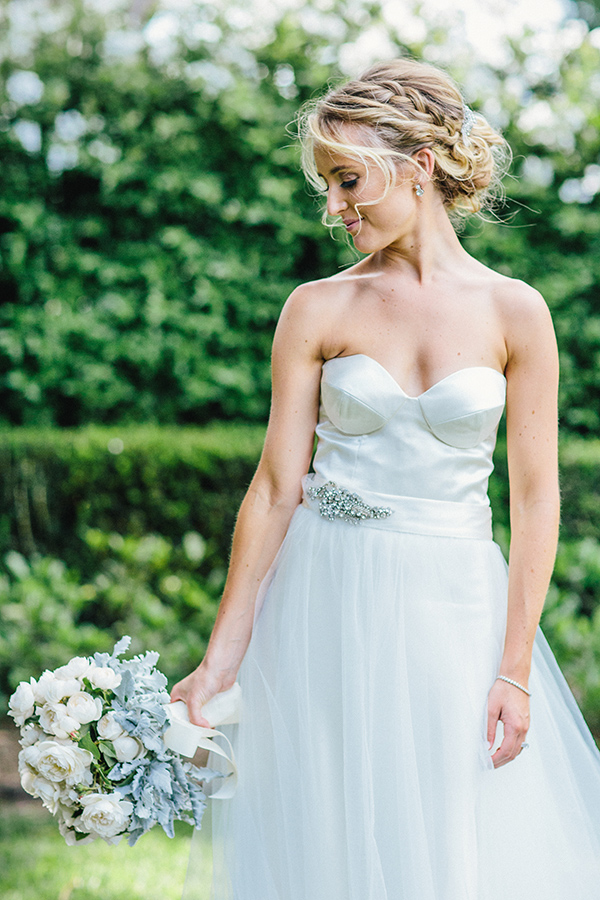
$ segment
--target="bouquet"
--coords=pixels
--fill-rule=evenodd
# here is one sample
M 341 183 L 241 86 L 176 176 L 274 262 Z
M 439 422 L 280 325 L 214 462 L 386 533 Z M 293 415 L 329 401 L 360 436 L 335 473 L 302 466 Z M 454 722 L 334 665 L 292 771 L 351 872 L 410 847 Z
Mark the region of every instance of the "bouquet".
M 165 676 L 155 668 L 160 654 L 151 651 L 128 660 L 120 658 L 129 647 L 130 637 L 124 637 L 116 644 L 112 653 L 96 653 L 92 658 L 76 657 L 54 671 L 45 671 L 37 681 L 21 682 L 9 701 L 9 713 L 21 730 L 19 765 L 22 787 L 58 818 L 59 828 L 68 845 L 102 838 L 112 845 L 126 835 L 131 846 L 157 822 L 171 838 L 174 820 L 185 820 L 199 830 L 207 800 L 206 785 L 214 778 L 223 776 L 222 772 L 197 767 L 166 746 L 163 736 L 170 726 Z M 211 729 L 199 729 L 205 733 L 215 734 Z

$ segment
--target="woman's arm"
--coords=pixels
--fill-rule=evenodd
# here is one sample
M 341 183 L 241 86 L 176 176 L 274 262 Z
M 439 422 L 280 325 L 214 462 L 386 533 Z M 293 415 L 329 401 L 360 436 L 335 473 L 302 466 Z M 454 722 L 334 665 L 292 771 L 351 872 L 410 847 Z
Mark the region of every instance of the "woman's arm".
M 510 493 L 511 539 L 509 563 L 508 610 L 504 650 L 498 674 L 510 678 L 527 688 L 534 641 L 554 564 L 559 525 L 559 496 L 557 450 L 557 411 L 558 355 L 550 314 L 538 292 L 521 284 L 505 307 L 508 362 L 506 367 L 507 387 L 507 441 Z M 499 718 L 504 724 L 504 740 L 491 759 L 496 767 L 506 764 L 519 753 L 529 726 L 529 697 L 522 690 L 498 679 L 490 691 L 488 706 L 488 739 L 492 747 Z
M 228 575 L 216 619 L 204 658 L 196 670 L 173 687 L 171 700 L 185 699 L 191 721 L 207 727 L 208 723 L 200 714 L 201 706 L 215 694 L 232 686 L 251 637 L 257 592 L 283 540 L 293 513 L 301 499 L 301 478 L 309 469 L 318 414 L 321 367 L 321 343 L 316 325 L 323 315 L 314 317 L 315 288 L 303 286 L 292 293 L 283 309 L 275 334 L 272 357 L 272 404 L 264 447 L 259 464 L 240 509 L 234 532 Z

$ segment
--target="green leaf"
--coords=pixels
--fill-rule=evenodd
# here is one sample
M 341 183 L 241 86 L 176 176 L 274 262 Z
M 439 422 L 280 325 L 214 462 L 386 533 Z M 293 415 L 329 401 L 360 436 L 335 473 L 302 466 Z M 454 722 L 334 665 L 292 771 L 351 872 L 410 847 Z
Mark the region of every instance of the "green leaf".
M 112 741 L 103 740 L 99 740 L 98 746 L 103 755 L 111 759 L 117 759 L 117 758 Z
M 98 747 L 90 737 L 89 733 L 85 734 L 79 739 L 78 744 L 81 748 L 87 750 L 92 753 L 92 754 L 96 760 L 99 760 L 101 755 Z

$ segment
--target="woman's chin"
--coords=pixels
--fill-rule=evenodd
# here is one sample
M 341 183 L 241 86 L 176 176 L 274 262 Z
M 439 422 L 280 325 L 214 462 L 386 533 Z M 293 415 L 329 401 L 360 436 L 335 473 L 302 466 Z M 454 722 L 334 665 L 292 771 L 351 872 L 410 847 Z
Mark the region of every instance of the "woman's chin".
M 355 249 L 360 252 L 366 254 L 372 253 L 384 249 L 387 244 L 380 239 L 378 242 L 372 235 L 370 238 L 366 235 L 359 233 L 355 235 L 351 235 Z

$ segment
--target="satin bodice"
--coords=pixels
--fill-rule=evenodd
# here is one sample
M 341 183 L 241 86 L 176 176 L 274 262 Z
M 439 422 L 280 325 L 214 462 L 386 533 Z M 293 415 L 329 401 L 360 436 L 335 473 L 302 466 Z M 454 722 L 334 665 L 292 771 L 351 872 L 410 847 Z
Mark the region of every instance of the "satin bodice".
M 416 397 L 408 396 L 388 371 L 374 359 L 362 354 L 329 359 L 323 364 L 319 421 L 316 429 L 318 443 L 313 465 L 316 474 L 356 491 L 365 490 L 386 494 L 489 505 L 487 489 L 498 426 L 505 405 L 506 381 L 500 372 L 490 367 L 463 368 L 447 376 Z

